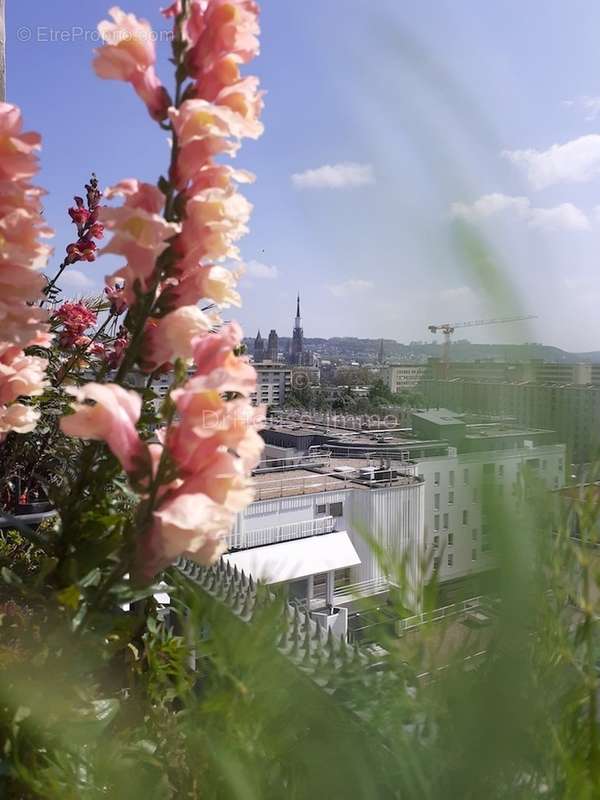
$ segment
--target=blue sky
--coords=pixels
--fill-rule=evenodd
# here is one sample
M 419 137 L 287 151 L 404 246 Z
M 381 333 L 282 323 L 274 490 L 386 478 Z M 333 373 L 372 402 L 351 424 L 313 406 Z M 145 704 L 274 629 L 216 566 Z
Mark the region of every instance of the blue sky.
M 471 329 L 471 341 L 540 341 L 578 351 L 600 349 L 598 256 L 600 241 L 600 8 L 595 2 L 505 0 L 501 3 L 379 0 L 263 0 L 262 53 L 253 66 L 266 91 L 265 134 L 259 142 L 245 142 L 236 163 L 257 173 L 257 183 L 246 191 L 255 207 L 250 234 L 241 244 L 249 272 L 242 283 L 244 307 L 235 314 L 249 335 L 275 327 L 281 335 L 291 331 L 296 290 L 302 293 L 305 335 L 387 336 L 402 341 L 429 339 L 427 324 L 526 313 L 539 317 L 530 323 Z M 133 176 L 153 182 L 169 159 L 165 135 L 150 119 L 128 86 L 96 79 L 90 66 L 95 28 L 110 4 L 103 1 L 7 0 L 8 99 L 24 108 L 27 127 L 44 134 L 42 183 L 50 192 L 46 208 L 59 252 L 72 235 L 64 212 L 92 169 L 105 185 Z M 107 257 L 73 274 L 65 288 L 73 293 L 101 285 L 103 275 L 115 268 Z M 154 0 L 133 0 L 122 7 L 165 29 Z M 167 45 L 162 46 L 161 76 L 168 81 Z

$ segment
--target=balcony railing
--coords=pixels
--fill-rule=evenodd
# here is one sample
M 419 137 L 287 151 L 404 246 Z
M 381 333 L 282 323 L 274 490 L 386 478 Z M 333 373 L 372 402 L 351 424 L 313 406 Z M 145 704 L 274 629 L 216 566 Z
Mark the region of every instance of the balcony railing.
M 328 516 L 249 531 L 233 533 L 228 538 L 228 546 L 233 549 L 245 549 L 299 539 L 333 532 L 335 528 L 335 521 L 333 517 Z
M 384 593 L 388 591 L 392 585 L 389 580 L 383 577 L 381 577 L 340 587 L 334 591 L 334 604 L 339 605 L 354 601 L 362 598 Z
M 396 630 L 398 635 L 407 631 L 418 628 L 428 623 L 440 621 L 449 617 L 489 607 L 489 599 L 484 596 L 477 596 L 429 611 L 425 612 L 398 620 L 396 624 Z
M 261 461 L 254 470 L 254 474 L 259 474 L 269 472 L 288 471 L 294 469 L 309 469 L 312 467 L 323 467 L 327 468 L 330 466 L 331 454 L 329 451 L 318 451 L 320 452 L 309 453 L 308 455 L 266 459 Z

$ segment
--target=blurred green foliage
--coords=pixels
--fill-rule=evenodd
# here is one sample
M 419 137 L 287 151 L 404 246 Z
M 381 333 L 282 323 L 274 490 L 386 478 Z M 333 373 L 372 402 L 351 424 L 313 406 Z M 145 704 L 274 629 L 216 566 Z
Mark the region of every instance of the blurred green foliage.
M 498 596 L 491 605 L 492 626 L 465 628 L 459 641 L 454 637 L 457 621 L 424 624 L 415 635 L 397 635 L 392 624 L 379 626 L 376 641 L 386 649 L 357 661 L 339 654 L 334 671 L 326 658 L 318 670 L 305 668 L 279 648 L 283 629 L 282 598 L 267 597 L 249 623 L 173 568 L 165 576 L 173 602 L 167 618 L 152 598 L 156 585 L 134 595 L 126 581 L 118 580 L 99 598 L 99 576 L 93 571 L 65 587 L 37 550 L 12 535 L 3 540 L 5 591 L 1 617 L 0 796 L 10 798 L 227 798 L 433 798 L 594 798 L 598 791 L 598 754 L 597 497 L 588 490 L 569 504 L 579 519 L 579 540 L 529 475 L 524 477 L 518 515 L 509 517 L 492 485 L 486 488 L 494 545 L 499 562 Z M 97 530 L 99 548 L 115 526 L 127 525 L 118 488 L 103 506 L 87 511 L 86 531 Z M 409 614 L 401 589 L 382 607 L 382 620 Z M 426 609 L 437 606 L 435 581 L 425 600 Z M 402 566 L 386 565 L 401 582 Z M 135 601 L 128 612 L 120 606 Z

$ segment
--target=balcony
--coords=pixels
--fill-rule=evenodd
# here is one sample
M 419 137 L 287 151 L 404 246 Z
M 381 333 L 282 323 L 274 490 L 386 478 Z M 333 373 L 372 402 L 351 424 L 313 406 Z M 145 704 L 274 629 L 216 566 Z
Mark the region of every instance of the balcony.
M 227 539 L 229 549 L 246 549 L 331 533 L 335 531 L 335 519 L 330 516 L 307 520 L 232 534 Z

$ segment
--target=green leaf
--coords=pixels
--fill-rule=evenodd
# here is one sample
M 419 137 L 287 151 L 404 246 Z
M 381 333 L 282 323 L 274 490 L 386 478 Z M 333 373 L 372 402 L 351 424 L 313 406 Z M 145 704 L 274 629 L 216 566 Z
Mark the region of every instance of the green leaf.
M 114 719 L 119 710 L 120 706 L 119 700 L 115 698 L 105 698 L 105 699 L 94 701 L 92 702 L 93 712 L 97 721 L 105 728 Z
M 23 582 L 13 571 L 6 567 L 2 567 L 0 570 L 0 574 L 2 578 L 7 584 L 12 585 L 22 586 Z
M 146 621 L 147 630 L 155 636 L 158 632 L 158 625 L 156 619 L 150 616 L 149 615 Z
M 101 577 L 101 570 L 97 567 L 91 571 L 79 581 L 79 587 L 86 588 L 90 586 L 96 586 L 99 584 Z
M 78 586 L 74 585 L 71 585 L 57 594 L 57 598 L 60 604 L 74 610 L 78 607 L 81 597 L 81 592 Z

